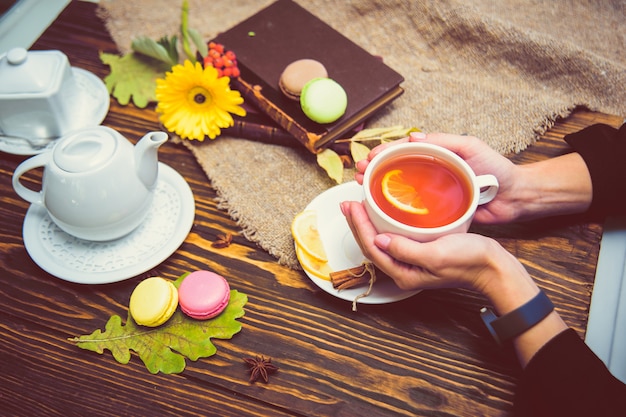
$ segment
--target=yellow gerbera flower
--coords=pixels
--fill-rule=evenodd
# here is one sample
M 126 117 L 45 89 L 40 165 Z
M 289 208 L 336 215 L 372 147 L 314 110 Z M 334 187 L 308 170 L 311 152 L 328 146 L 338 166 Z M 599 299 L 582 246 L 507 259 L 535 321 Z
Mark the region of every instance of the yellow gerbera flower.
M 246 111 L 238 105 L 243 103 L 243 99 L 238 91 L 229 89 L 229 77 L 219 77 L 216 69 L 209 66 L 203 69 L 199 61 L 194 64 L 187 60 L 181 65 L 177 65 L 173 67 L 171 72 L 167 72 L 165 78 L 156 80 L 156 97 L 158 104 L 156 110 L 160 115 L 160 120 L 167 130 L 175 133 L 184 139 L 194 139 L 202 141 L 207 135 L 211 140 L 221 134 L 221 128 L 231 127 L 234 123 L 231 113 L 241 116 L 246 116 Z

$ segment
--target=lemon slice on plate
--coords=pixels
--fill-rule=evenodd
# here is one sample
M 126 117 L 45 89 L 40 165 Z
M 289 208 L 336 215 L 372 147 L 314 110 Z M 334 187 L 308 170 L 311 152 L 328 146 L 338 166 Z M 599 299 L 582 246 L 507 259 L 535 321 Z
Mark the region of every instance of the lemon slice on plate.
M 317 213 L 313 210 L 304 210 L 295 216 L 291 226 L 291 232 L 297 246 L 308 255 L 315 260 L 321 262 L 326 262 L 328 261 L 317 226 Z
M 414 187 L 402 180 L 402 170 L 394 169 L 385 174 L 382 181 L 382 191 L 385 198 L 395 207 L 401 210 L 409 213 L 423 215 L 428 214 L 428 209 L 423 205 L 421 197 Z
M 291 230 L 295 243 L 296 255 L 303 269 L 307 272 L 319 278 L 330 281 L 330 273 L 332 270 L 328 264 L 327 256 L 323 246 L 322 240 L 317 227 L 317 212 L 313 210 L 305 210 L 297 215 L 296 215 L 292 223 Z
M 297 258 L 301 265 L 304 270 L 309 273 L 323 280 L 330 281 L 330 274 L 332 270 L 328 264 L 328 262 L 323 262 L 313 258 L 298 245 L 296 245 L 295 249 Z

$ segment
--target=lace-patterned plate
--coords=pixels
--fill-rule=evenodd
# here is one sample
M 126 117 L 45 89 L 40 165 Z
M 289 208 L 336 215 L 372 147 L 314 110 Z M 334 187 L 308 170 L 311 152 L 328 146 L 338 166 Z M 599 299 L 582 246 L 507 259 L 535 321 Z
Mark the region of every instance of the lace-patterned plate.
M 328 263 L 333 271 L 343 270 L 360 265 L 365 258 L 355 240 L 343 215 L 340 210 L 339 204 L 343 201 L 362 201 L 364 197 L 362 187 L 354 180 L 328 189 L 313 199 L 305 209 L 317 211 L 317 219 L 324 219 L 317 225 L 328 259 Z M 366 297 L 358 299 L 358 303 L 369 304 L 383 304 L 403 300 L 419 292 L 418 290 L 409 291 L 401 290 L 393 281 L 385 279 L 375 283 L 370 294 Z M 366 290 L 366 286 L 347 289 L 339 291 L 334 289 L 331 282 L 317 277 L 304 271 L 313 282 L 324 291 L 341 299 L 352 301 Z
M 103 81 L 94 74 L 86 70 L 72 66 L 72 71 L 76 84 L 81 95 L 75 106 L 75 113 L 72 119 L 75 123 L 67 130 L 72 130 L 86 127 L 97 126 L 102 122 L 108 113 L 110 102 L 108 91 Z M 33 155 L 38 154 L 53 148 L 59 138 L 35 140 L 38 145 L 34 146 L 25 139 L 8 137 L 0 135 L 0 151 L 18 155 Z
M 131 278 L 152 269 L 173 254 L 186 238 L 193 224 L 195 213 L 195 202 L 190 187 L 181 175 L 169 166 L 159 162 L 159 176 L 151 209 L 144 222 L 126 237 L 106 242 L 96 242 L 79 239 L 64 232 L 52 221 L 43 207 L 32 204 L 26 214 L 23 227 L 24 244 L 29 255 L 37 265 L 47 272 L 63 280 L 86 284 L 100 284 L 116 282 Z

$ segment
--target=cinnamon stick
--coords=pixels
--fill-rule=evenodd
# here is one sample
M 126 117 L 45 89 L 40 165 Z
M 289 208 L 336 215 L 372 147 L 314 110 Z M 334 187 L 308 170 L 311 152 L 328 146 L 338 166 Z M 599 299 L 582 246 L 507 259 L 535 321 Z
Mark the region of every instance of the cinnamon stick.
M 329 275 L 334 289 L 341 290 L 351 288 L 368 284 L 372 277 L 373 265 L 368 263 L 363 264 L 349 269 L 331 272 Z

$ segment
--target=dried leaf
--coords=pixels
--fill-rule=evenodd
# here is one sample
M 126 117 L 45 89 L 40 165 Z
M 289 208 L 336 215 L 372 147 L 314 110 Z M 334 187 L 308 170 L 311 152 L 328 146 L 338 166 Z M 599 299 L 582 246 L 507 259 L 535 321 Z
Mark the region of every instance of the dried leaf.
M 419 131 L 419 129 L 413 127 L 407 128 L 398 125 L 388 127 L 363 129 L 352 137 L 350 141 L 359 141 L 361 142 L 379 140 L 382 142 L 386 142 L 402 138 L 408 136 L 410 132 Z
M 156 79 L 164 77 L 165 72 L 171 68 L 166 64 L 148 57 L 142 56 L 135 53 L 131 53 L 121 56 L 105 53 L 101 53 L 100 58 L 103 63 L 109 65 L 111 69 L 110 74 L 105 77 L 104 81 L 110 94 L 116 98 L 121 105 L 125 105 L 129 103 L 131 99 L 136 106 L 140 108 L 145 108 L 149 102 L 155 101 Z
M 339 184 L 343 181 L 343 170 L 344 168 L 342 160 L 336 152 L 328 148 L 317 154 L 317 164 L 321 167 L 327 172 L 328 176 L 334 180 Z
M 414 127 L 410 128 L 406 128 L 400 127 L 400 128 L 391 130 L 380 135 L 381 137 L 381 141 L 387 142 L 407 137 L 412 132 L 421 131 Z
M 359 140 L 369 140 L 373 138 L 375 139 L 379 137 L 384 133 L 389 131 L 399 129 L 403 127 L 399 125 L 394 125 L 394 126 L 378 128 L 371 128 L 363 129 L 355 134 L 355 135 L 350 139 L 354 141 Z
M 229 339 L 241 330 L 241 323 L 236 320 L 244 315 L 244 306 L 247 301 L 247 295 L 232 289 L 229 303 L 224 311 L 217 317 L 204 321 L 191 319 L 179 310 L 162 326 L 151 328 L 137 325 L 129 314 L 126 325 L 122 324 L 120 316 L 114 314 L 106 324 L 105 331 L 97 330 L 90 334 L 69 339 L 81 348 L 102 354 L 106 348 L 110 351 L 117 362 L 124 364 L 129 363 L 131 356 L 131 350 L 137 353 L 151 374 L 161 372 L 166 374 L 183 372 L 186 364 L 185 358 L 195 361 L 200 358 L 212 356 L 217 350 L 210 338 Z M 179 285 L 186 273 L 174 284 Z
M 352 158 L 355 163 L 361 160 L 366 159 L 371 149 L 365 145 L 361 143 L 352 141 L 350 144 L 350 150 Z

